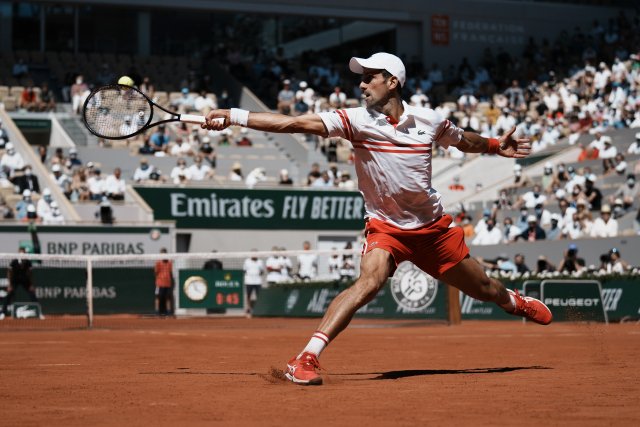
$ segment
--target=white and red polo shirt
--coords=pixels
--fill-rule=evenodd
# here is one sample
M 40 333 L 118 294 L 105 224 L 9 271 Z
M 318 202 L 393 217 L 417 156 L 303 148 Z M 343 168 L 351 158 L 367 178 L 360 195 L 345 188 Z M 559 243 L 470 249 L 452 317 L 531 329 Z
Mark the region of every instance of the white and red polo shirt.
M 341 137 L 350 141 L 355 149 L 355 162 L 359 188 L 365 201 L 366 217 L 376 218 L 401 229 L 414 229 L 428 224 L 443 214 L 440 194 L 431 186 L 433 144 L 437 143 L 445 148 L 460 141 L 463 131 L 432 109 L 411 106 L 403 102 L 404 112 L 397 123 L 382 113 L 362 107 L 338 110 L 319 114 L 327 129 L 330 137 Z

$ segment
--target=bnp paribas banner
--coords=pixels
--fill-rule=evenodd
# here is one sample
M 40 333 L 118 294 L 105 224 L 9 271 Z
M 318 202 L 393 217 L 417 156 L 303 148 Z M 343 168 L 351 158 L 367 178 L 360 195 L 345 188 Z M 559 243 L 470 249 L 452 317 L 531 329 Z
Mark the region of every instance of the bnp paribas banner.
M 318 191 L 301 189 L 297 190 L 223 189 L 148 187 L 135 187 L 136 191 L 140 194 L 153 210 L 156 220 L 175 220 L 177 228 L 238 229 L 268 229 L 359 230 L 363 228 L 364 204 L 361 193 L 352 191 Z

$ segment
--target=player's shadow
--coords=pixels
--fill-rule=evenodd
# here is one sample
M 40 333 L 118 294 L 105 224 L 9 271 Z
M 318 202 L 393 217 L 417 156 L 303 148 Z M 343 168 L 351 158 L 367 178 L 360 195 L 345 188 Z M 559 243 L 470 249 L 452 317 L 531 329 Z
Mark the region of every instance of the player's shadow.
M 541 366 L 525 366 L 521 367 L 509 367 L 487 368 L 454 369 L 446 369 L 414 370 L 409 370 L 391 371 L 379 374 L 377 377 L 371 378 L 368 380 L 393 380 L 403 378 L 418 376 L 446 375 L 465 374 L 490 374 L 510 372 L 524 370 L 531 370 L 552 369 L 552 368 Z

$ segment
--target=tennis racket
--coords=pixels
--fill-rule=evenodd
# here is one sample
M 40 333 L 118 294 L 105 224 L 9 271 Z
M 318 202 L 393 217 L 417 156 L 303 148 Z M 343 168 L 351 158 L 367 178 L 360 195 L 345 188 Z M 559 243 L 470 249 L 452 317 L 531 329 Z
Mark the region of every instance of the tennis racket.
M 83 105 L 83 121 L 88 130 L 93 134 L 101 138 L 116 140 L 127 139 L 139 134 L 154 126 L 172 122 L 183 122 L 202 125 L 205 121 L 205 116 L 186 114 L 180 114 L 170 111 L 155 103 L 139 90 L 133 87 L 122 85 L 110 85 L 94 89 L 90 94 Z M 172 116 L 168 119 L 153 121 L 156 107 Z

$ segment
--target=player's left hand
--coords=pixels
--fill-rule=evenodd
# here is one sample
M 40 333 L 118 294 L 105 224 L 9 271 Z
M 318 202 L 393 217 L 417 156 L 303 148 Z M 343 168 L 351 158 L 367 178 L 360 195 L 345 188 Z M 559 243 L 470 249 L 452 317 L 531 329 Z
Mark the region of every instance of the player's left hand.
M 499 139 L 500 142 L 497 154 L 504 157 L 515 158 L 523 158 L 529 155 L 531 151 L 531 144 L 529 138 L 514 138 L 513 135 L 517 128 L 514 126 Z

